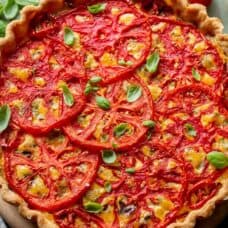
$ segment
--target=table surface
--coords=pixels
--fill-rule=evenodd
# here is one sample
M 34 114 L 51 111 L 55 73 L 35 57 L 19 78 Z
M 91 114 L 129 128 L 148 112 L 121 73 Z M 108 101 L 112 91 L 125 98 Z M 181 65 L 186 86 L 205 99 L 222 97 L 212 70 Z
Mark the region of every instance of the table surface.
M 6 219 L 9 224 L 12 224 L 13 221 L 13 227 L 14 228 L 22 228 L 20 227 L 27 228 L 34 228 L 34 227 L 31 223 L 19 216 L 18 215 L 17 209 L 13 206 L 6 203 L 2 201 L 1 197 L 0 199 L 0 206 L 1 204 L 0 210 L 0 214 Z M 215 16 L 219 17 L 222 21 L 225 27 L 224 30 L 225 33 L 228 33 L 228 0 L 214 0 L 212 4 L 208 9 L 210 17 L 211 16 Z M 0 228 L 6 228 L 6 227 L 0 217 Z M 17 222 L 17 224 L 14 223 L 13 220 L 14 222 L 15 217 L 18 217 Z

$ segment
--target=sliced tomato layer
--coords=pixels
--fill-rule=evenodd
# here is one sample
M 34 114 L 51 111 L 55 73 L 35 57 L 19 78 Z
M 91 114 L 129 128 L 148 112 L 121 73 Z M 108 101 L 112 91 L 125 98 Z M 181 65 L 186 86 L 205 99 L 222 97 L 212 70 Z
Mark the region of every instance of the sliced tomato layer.
M 222 91 L 221 83 L 224 72 L 225 74 L 223 61 L 218 52 L 211 42 L 206 39 L 202 34 L 191 25 L 163 17 L 151 16 L 149 20 L 151 25 L 152 33 L 152 44 L 151 53 L 158 52 L 160 59 L 157 71 L 153 73 L 148 72 L 145 66 L 143 66 L 137 70 L 137 74 L 145 81 L 150 88 L 155 102 L 159 100 L 166 92 L 178 87 L 191 84 L 199 84 L 209 86 L 217 95 L 221 95 Z
M 96 173 L 98 165 L 98 156 L 87 152 L 69 144 L 64 148 L 57 152 L 50 149 L 50 147 L 46 147 L 42 138 L 35 138 L 34 136 L 26 134 L 22 134 L 17 139 L 15 146 L 4 153 L 5 174 L 10 187 L 22 197 L 32 207 L 44 211 L 55 211 L 70 206 L 76 202 L 89 187 Z M 58 138 L 56 138 L 55 142 L 52 142 L 52 146 L 54 146 Z
M 40 37 L 49 34 L 56 37 L 59 42 L 64 42 L 64 38 L 65 28 L 70 29 L 74 37 L 71 47 L 72 50 L 82 51 L 86 51 L 84 62 L 84 66 L 89 77 L 96 75 L 100 75 L 103 79 L 104 82 L 109 82 L 126 75 L 142 63 L 148 55 L 151 44 L 151 33 L 149 25 L 146 22 L 146 17 L 133 5 L 124 1 L 109 1 L 102 3 L 104 8 L 100 13 L 90 13 L 87 7 L 100 2 L 95 1 L 77 6 L 74 10 L 64 12 L 58 16 L 48 24 L 34 32 L 34 35 Z
M 148 129 L 143 125 L 143 121 L 153 119 L 153 104 L 149 92 L 143 83 L 135 77 L 131 77 L 131 78 L 104 86 L 100 86 L 97 91 L 89 95 L 86 106 L 74 121 L 64 128 L 65 131 L 71 140 L 84 146 L 94 149 L 110 148 L 127 149 L 131 148 L 131 146 L 135 144 L 144 136 Z M 101 107 L 104 103 L 109 105 L 106 107 Z

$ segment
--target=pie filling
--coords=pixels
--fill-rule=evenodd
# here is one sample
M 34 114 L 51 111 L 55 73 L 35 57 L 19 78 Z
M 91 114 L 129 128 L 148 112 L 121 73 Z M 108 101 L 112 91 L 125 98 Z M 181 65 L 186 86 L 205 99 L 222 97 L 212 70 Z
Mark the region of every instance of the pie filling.
M 68 8 L 55 15 L 42 16 L 31 31 L 27 41 L 17 47 L 16 51 L 4 60 L 1 70 L 0 112 L 5 122 L 0 124 L 1 136 L 0 143 L 3 149 L 1 161 L 4 174 L 10 188 L 24 199 L 30 208 L 50 213 L 54 223 L 63 228 L 76 227 L 166 227 L 172 223 L 184 221 L 191 211 L 201 208 L 220 191 L 227 177 L 228 157 L 228 128 L 227 85 L 225 65 L 215 45 L 192 25 L 178 21 L 169 16 L 169 9 L 158 16 L 163 4 L 156 2 L 152 5 L 145 1 L 145 7 L 151 9 L 148 13 L 129 1 L 110 0 L 83 4 L 72 9 Z

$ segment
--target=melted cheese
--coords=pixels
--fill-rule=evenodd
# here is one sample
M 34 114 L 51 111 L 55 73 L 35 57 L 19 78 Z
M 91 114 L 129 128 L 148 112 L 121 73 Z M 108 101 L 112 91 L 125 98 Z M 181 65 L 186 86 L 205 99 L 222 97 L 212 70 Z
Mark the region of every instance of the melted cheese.
M 154 212 L 155 216 L 161 220 L 164 220 L 165 218 L 165 217 L 174 206 L 172 202 L 168 199 L 165 197 L 161 195 L 160 195 L 158 197 L 157 195 L 156 201 L 158 202 L 154 203 L 153 203 L 149 201 L 148 202 L 148 207 L 154 210 Z
M 88 125 L 89 127 L 90 122 L 91 118 L 92 120 L 93 114 L 89 114 L 91 115 L 82 115 L 78 116 L 77 121 L 81 127 L 86 128 Z
M 137 74 L 143 81 L 148 82 L 150 77 L 151 73 L 147 71 L 145 67 L 144 66 L 137 69 Z
M 58 170 L 54 167 L 50 167 L 49 169 L 50 175 L 53 180 L 57 180 L 60 176 L 60 174 Z
M 85 66 L 85 68 L 90 69 L 95 69 L 98 65 L 98 64 L 94 57 L 91 53 L 87 53 L 86 60 L 84 64 Z
M 213 56 L 211 54 L 207 54 L 203 56 L 201 60 L 202 64 L 206 69 L 210 70 L 215 68 L 215 64 Z
M 175 26 L 171 32 L 171 38 L 174 42 L 178 44 L 182 44 L 184 41 L 184 37 L 182 35 L 181 27 L 179 26 Z
M 45 80 L 41 77 L 35 77 L 34 80 L 35 84 L 38 86 L 42 87 L 46 84 Z
M 203 150 L 197 151 L 193 150 L 195 149 L 190 148 L 186 148 L 184 152 L 184 157 L 187 161 L 191 163 L 193 167 L 195 172 L 197 173 L 201 173 L 204 167 L 204 163 L 206 155 L 204 151 Z
M 75 18 L 76 21 L 80 23 L 82 23 L 87 21 L 90 19 L 88 17 L 79 15 L 76 15 Z
M 217 80 L 209 75 L 210 74 L 204 73 L 202 79 L 201 77 L 201 81 L 205 84 L 209 86 L 213 86 L 215 83 L 216 81 Z
M 216 150 L 226 153 L 228 156 L 228 138 L 222 137 L 224 136 L 216 135 L 215 140 L 215 141 L 212 146 L 213 149 Z
M 41 197 L 45 197 L 48 193 L 49 191 L 43 180 L 40 176 L 36 176 L 32 181 L 28 189 L 28 193 L 30 193 L 32 195 Z
M 165 48 L 164 44 L 161 40 L 159 36 L 160 35 L 154 34 L 153 33 L 152 40 L 152 47 L 153 47 L 159 50 L 160 53 L 165 53 Z
M 76 50 L 76 51 L 80 51 L 82 47 L 81 44 L 81 38 L 79 33 L 75 32 L 74 31 L 74 35 L 75 39 L 74 44 L 72 48 Z
M 207 48 L 207 46 L 205 42 L 206 41 L 202 41 L 200 42 L 195 44 L 194 48 L 193 49 L 194 51 L 199 53 L 203 51 Z
M 35 124 L 39 124 L 43 121 L 45 120 L 46 115 L 48 111 L 49 110 L 45 107 L 45 103 L 44 100 L 40 98 L 37 98 L 33 100 L 32 105 L 32 113 L 33 123 Z
M 215 118 L 215 114 L 213 113 L 209 113 L 211 114 L 206 114 L 201 116 L 201 123 L 203 127 L 207 127 L 209 125 L 214 122 Z
M 140 150 L 145 156 L 151 157 L 153 154 L 153 152 L 149 146 L 145 145 L 141 147 Z
M 127 25 L 131 25 L 135 18 L 135 15 L 131 13 L 127 13 L 122 15 L 119 17 L 119 23 L 122 24 Z
M 31 56 L 33 60 L 36 60 L 40 58 L 43 53 L 45 48 L 44 47 L 43 45 L 39 45 L 41 46 L 37 46 L 37 47 L 32 49 L 29 51 Z
M 106 225 L 111 226 L 113 224 L 115 217 L 114 206 L 110 203 L 114 201 L 114 196 L 110 195 L 112 196 L 105 197 L 102 201 L 101 203 L 103 206 L 107 205 L 106 209 L 104 210 L 100 213 L 99 212 L 99 217 L 101 217 L 103 221 L 104 221 Z
M 191 33 L 189 33 L 188 36 L 188 42 L 187 40 L 188 44 L 190 44 L 191 45 L 195 43 L 196 39 L 195 35 Z
M 55 117 L 57 117 L 55 118 L 59 117 L 60 113 L 60 97 L 58 96 L 54 96 L 56 97 L 52 97 L 51 102 L 51 110 L 54 116 Z
M 17 165 L 16 168 L 16 175 L 19 180 L 21 180 L 32 174 L 32 170 L 26 165 Z
M 114 55 L 111 54 L 107 52 L 106 52 L 101 56 L 100 61 L 102 65 L 108 67 L 115 66 L 117 65 L 117 61 Z
M 106 181 L 113 182 L 118 181 L 118 178 L 114 176 L 112 170 L 104 167 L 102 166 L 101 165 L 98 171 L 98 176 L 102 179 Z
M 9 67 L 8 70 L 13 76 L 20 80 L 24 82 L 26 82 L 31 75 L 32 73 L 30 69 L 17 67 Z
M 154 32 L 160 32 L 158 31 L 163 32 L 166 27 L 166 23 L 162 22 L 159 23 L 155 25 L 151 26 L 151 30 Z
M 93 134 L 93 135 L 96 139 L 100 141 L 103 133 L 103 129 L 105 125 L 105 124 L 104 120 L 101 120 L 97 125 L 95 130 Z
M 151 93 L 152 97 L 154 100 L 154 101 L 158 100 L 162 92 L 162 89 L 157 85 L 150 85 L 148 86 Z
M 86 194 L 84 198 L 83 196 L 83 203 L 85 203 L 89 201 L 95 202 L 98 198 L 106 192 L 104 188 L 99 185 L 95 183 L 94 183 Z
M 8 85 L 8 92 L 11 93 L 17 93 L 18 92 L 18 88 L 17 87 L 14 83 L 10 82 L 9 81 L 7 87 Z
M 52 69 L 60 69 L 61 67 L 54 56 L 51 56 L 49 60 L 49 64 L 50 64 Z
M 112 7 L 111 12 L 113 16 L 114 14 L 114 16 L 119 14 L 120 13 L 120 9 L 116 7 Z
M 145 45 L 143 43 L 135 41 L 136 40 L 130 40 L 127 46 L 127 50 L 129 54 L 133 56 L 135 59 L 139 59 L 142 55 L 144 48 L 145 50 Z
M 174 121 L 170 119 L 166 119 L 162 121 L 161 124 L 162 131 L 166 130 L 168 126 L 173 124 L 174 122 Z

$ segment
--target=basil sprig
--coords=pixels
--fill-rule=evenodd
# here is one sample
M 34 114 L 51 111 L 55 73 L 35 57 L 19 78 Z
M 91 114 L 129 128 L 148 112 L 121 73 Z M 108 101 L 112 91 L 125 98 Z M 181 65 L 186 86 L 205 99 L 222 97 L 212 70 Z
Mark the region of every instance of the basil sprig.
M 19 7 L 17 3 L 13 0 L 7 0 L 4 5 L 3 8 L 3 12 L 4 16 L 7 20 L 11 20 L 15 18 L 18 15 L 19 11 Z
M 99 87 L 96 85 L 103 80 L 102 79 L 100 76 L 93 76 L 87 83 L 84 91 L 85 95 L 89 95 L 90 93 L 95 92 L 99 90 Z
M 21 6 L 34 5 L 36 6 L 39 5 L 39 0 L 15 0 L 16 3 Z
M 18 18 L 20 10 L 25 6 L 30 5 L 35 5 L 35 6 L 39 5 L 39 0 L 5 0 L 0 2 L 0 37 L 4 37 L 5 35 L 5 31 L 8 23 L 13 20 L 17 18 Z
M 184 127 L 186 132 L 189 136 L 196 137 L 197 133 L 195 129 L 191 124 L 187 123 L 184 125 Z
M 144 121 L 143 122 L 143 126 L 147 127 L 148 128 L 154 128 L 156 124 L 154 121 L 150 120 L 146 120 Z
M 90 202 L 92 201 L 85 203 L 84 206 L 85 210 L 91 213 L 95 213 L 96 214 L 100 213 L 103 209 L 103 206 L 101 204 L 94 202 Z
M 159 64 L 160 58 L 159 54 L 158 52 L 154 52 L 153 54 L 149 56 L 146 63 L 146 67 L 147 71 L 151 73 L 155 73 L 157 70 Z
M 9 106 L 8 105 L 4 105 L 0 107 L 0 133 L 2 133 L 8 126 L 11 116 L 11 111 Z
M 213 151 L 207 154 L 207 159 L 214 167 L 218 169 L 222 169 L 226 167 L 228 167 L 228 158 L 224 153 L 216 151 Z
M 118 138 L 124 135 L 128 130 L 128 124 L 126 123 L 121 123 L 115 127 L 114 130 L 114 136 L 118 137 Z
M 65 85 L 62 85 L 62 86 L 64 101 L 65 104 L 70 107 L 74 105 L 74 98 L 72 94 L 67 85 L 63 84 Z
M 111 105 L 110 104 L 109 100 L 104 97 L 100 96 L 96 96 L 95 100 L 96 98 L 96 103 L 98 106 L 99 107 L 104 110 L 109 110 Z
M 104 187 L 106 192 L 110 193 L 112 190 L 112 186 L 110 182 L 105 182 Z
M 92 5 L 91 5 L 87 7 L 88 11 L 92 14 L 96 14 L 104 11 L 106 7 L 106 4 L 104 3 L 100 3 Z
M 134 174 L 135 172 L 135 168 L 131 167 L 132 168 L 126 168 L 125 171 L 130 174 Z
M 102 153 L 102 157 L 103 161 L 107 164 L 111 164 L 115 162 L 117 158 L 115 151 L 111 150 L 103 150 Z
M 194 78 L 196 81 L 200 81 L 201 80 L 201 76 L 198 71 L 194 68 L 192 68 L 192 74 Z
M 75 40 L 75 36 L 73 32 L 69 27 L 65 27 L 64 30 L 64 43 L 69 46 L 75 45 L 74 44 Z
M 140 98 L 142 94 L 142 90 L 140 86 L 136 85 L 130 85 L 129 87 L 128 85 L 127 92 L 127 101 L 131 103 L 134 102 Z

